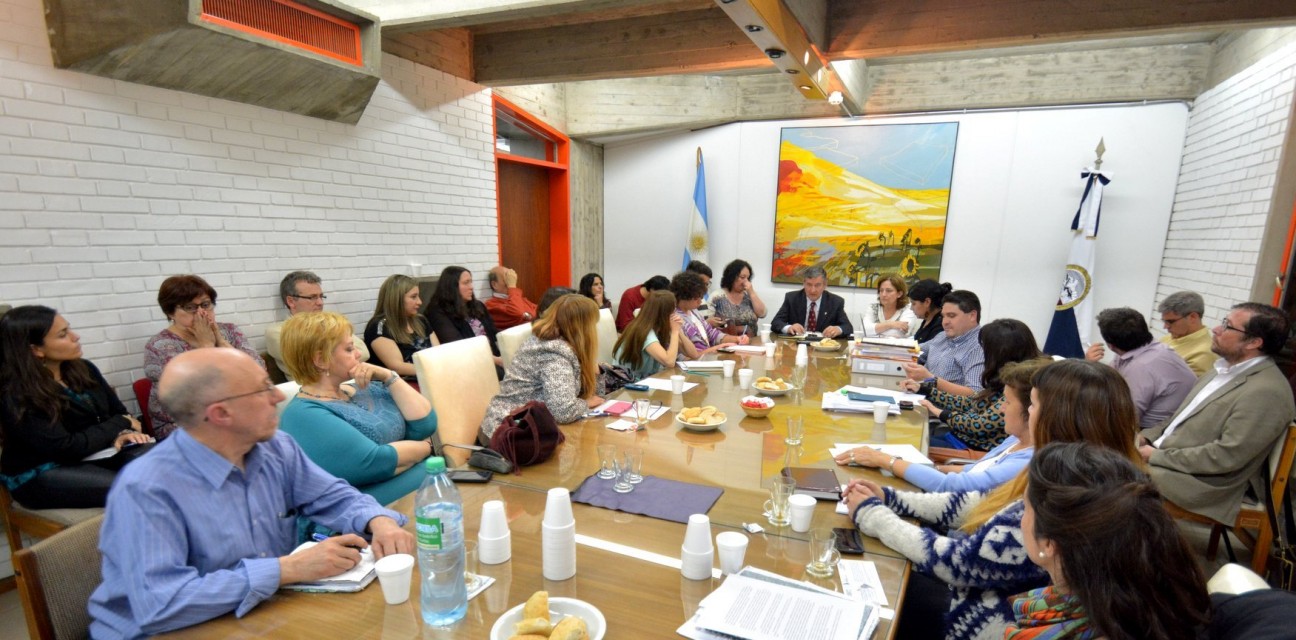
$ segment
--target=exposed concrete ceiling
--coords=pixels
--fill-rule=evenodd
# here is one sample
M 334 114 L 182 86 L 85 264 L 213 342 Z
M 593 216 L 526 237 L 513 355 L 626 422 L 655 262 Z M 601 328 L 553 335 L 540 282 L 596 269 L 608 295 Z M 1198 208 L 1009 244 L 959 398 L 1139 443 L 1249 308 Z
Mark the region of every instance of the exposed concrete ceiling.
M 482 0 L 351 0 L 347 3 L 382 19 L 385 51 L 490 86 L 526 91 L 525 85 L 554 85 L 569 103 L 562 128 L 572 135 L 593 138 L 702 126 L 743 119 L 820 116 L 990 106 L 1029 106 L 1140 99 L 1191 99 L 1201 91 L 1211 64 L 1211 43 L 1226 31 L 1296 24 L 1296 3 L 1289 0 L 1092 0 L 1080 4 L 1055 0 L 999 0 L 993 3 L 956 0 Z M 616 93 L 625 106 L 660 106 L 667 118 L 604 118 L 590 108 L 617 115 L 617 103 L 587 104 L 607 93 Z M 961 95 L 928 91 L 925 82 L 948 82 L 957 86 L 970 75 L 983 84 L 961 83 Z M 846 94 L 843 107 L 829 106 L 823 99 L 833 89 Z M 1102 69 L 1102 79 L 1062 79 L 1083 72 Z M 1030 84 L 1033 76 L 1062 86 L 1044 91 Z M 764 52 L 773 47 L 789 53 L 776 64 Z M 1008 88 L 993 84 L 999 76 L 1027 84 Z M 709 94 L 686 94 L 703 84 Z

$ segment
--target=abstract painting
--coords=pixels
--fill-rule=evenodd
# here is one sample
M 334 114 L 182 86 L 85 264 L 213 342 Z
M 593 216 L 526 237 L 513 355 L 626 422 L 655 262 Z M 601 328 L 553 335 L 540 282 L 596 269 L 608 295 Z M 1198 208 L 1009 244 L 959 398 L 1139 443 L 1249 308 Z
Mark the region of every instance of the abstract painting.
M 958 127 L 957 123 L 782 128 L 775 216 L 772 281 L 799 284 L 802 270 L 811 266 L 824 267 L 830 285 L 872 288 L 886 275 L 898 272 L 909 284 L 924 278 L 939 279 Z

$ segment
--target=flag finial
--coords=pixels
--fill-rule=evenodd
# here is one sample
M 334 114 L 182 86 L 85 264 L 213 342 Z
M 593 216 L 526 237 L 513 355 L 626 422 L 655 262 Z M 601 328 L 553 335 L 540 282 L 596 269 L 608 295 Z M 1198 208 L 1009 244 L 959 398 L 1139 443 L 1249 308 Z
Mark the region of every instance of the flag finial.
M 1101 169 L 1101 166 L 1103 162 L 1102 157 L 1106 150 L 1104 140 L 1105 139 L 1100 137 L 1100 141 L 1095 149 L 1096 157 L 1094 164 L 1094 168 L 1096 171 Z M 700 147 L 699 152 L 700 154 Z

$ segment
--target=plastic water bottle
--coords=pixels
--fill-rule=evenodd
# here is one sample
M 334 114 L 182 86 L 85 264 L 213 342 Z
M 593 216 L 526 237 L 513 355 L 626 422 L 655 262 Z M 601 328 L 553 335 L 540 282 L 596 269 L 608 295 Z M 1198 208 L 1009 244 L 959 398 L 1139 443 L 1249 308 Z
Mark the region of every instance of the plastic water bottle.
M 421 604 L 424 621 L 429 625 L 441 627 L 454 624 L 465 616 L 467 608 L 467 595 L 464 577 L 465 561 L 462 501 L 458 491 L 445 472 L 445 460 L 440 457 L 430 457 L 424 463 L 427 474 L 416 496 L 416 524 L 419 566 L 421 580 Z

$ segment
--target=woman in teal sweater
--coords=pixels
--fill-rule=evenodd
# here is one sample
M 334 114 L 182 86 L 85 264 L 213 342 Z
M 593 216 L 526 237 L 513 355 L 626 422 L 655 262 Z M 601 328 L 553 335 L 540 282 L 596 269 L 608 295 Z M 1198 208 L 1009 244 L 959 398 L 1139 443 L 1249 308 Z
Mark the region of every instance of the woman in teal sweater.
M 281 341 L 285 365 L 302 387 L 281 416 L 281 429 L 293 436 L 311 460 L 330 473 L 345 480 L 383 504 L 389 504 L 416 490 L 425 475 L 417 464 L 432 454 L 431 438 L 438 423 L 428 400 L 393 371 L 360 361 L 353 345 L 351 324 L 343 316 L 326 311 L 293 315 L 283 326 Z

